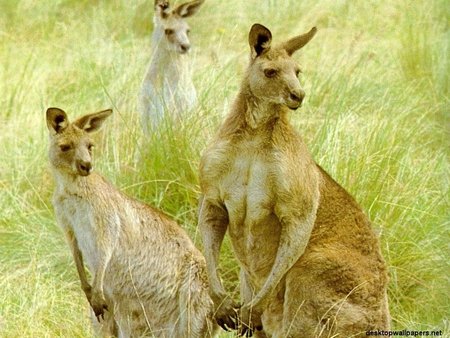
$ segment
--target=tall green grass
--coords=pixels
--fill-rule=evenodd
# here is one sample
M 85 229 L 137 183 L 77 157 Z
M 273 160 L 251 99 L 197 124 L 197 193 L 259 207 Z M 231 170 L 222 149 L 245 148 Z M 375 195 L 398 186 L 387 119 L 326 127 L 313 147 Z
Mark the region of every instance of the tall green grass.
M 91 337 L 87 303 L 81 290 L 69 251 L 55 221 L 50 201 L 53 185 L 47 162 L 47 131 L 43 114 L 48 106 L 62 107 L 72 117 L 110 107 L 116 112 L 103 131 L 97 137 L 96 168 L 125 192 L 157 206 L 178 220 L 199 245 L 196 227 L 196 211 L 199 192 L 197 170 L 200 154 L 212 136 L 237 91 L 248 57 L 247 34 L 252 23 L 259 22 L 271 28 L 276 42 L 317 25 L 320 33 L 297 57 L 302 67 L 307 100 L 302 110 L 292 113 L 292 120 L 302 134 L 316 160 L 361 203 L 381 237 L 382 249 L 389 265 L 390 278 L 389 299 L 394 329 L 449 329 L 449 153 L 449 8 L 446 1 L 345 1 L 207 0 L 197 17 L 191 18 L 195 83 L 200 96 L 199 108 L 181 124 L 165 126 L 160 134 L 146 138 L 141 134 L 136 106 L 137 94 L 150 54 L 152 1 L 57 1 L 0 1 L 0 332 L 1 337 Z M 237 268 L 227 242 L 222 260 L 222 276 L 229 291 L 237 296 Z

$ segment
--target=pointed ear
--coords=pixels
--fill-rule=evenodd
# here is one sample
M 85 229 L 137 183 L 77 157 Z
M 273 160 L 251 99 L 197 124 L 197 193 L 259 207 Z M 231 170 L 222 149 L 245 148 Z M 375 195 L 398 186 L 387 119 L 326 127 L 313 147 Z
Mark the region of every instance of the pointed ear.
M 251 54 L 252 60 L 259 56 L 266 51 L 270 49 L 272 39 L 272 35 L 269 29 L 259 24 L 254 24 L 251 28 L 249 35 L 249 43 L 251 50 Z
M 169 1 L 167 0 L 155 0 L 154 9 L 155 9 L 155 13 L 158 13 L 161 17 L 165 18 L 167 16 L 167 12 L 165 12 L 170 6 Z
M 63 131 L 69 124 L 68 118 L 66 113 L 61 109 L 53 107 L 47 109 L 46 114 L 46 118 L 47 126 L 50 132 L 59 133 Z
M 306 33 L 293 38 L 285 42 L 280 46 L 287 51 L 288 55 L 292 55 L 295 52 L 300 49 L 304 46 L 313 38 L 317 31 L 317 27 L 313 27 L 310 31 Z
M 185 18 L 193 15 L 197 13 L 200 7 L 204 2 L 204 0 L 196 0 L 182 4 L 175 9 L 174 12 L 178 14 L 181 17 Z
M 106 119 L 108 117 L 112 114 L 112 109 L 108 109 L 108 110 L 101 111 L 96 113 L 86 115 L 80 118 L 74 122 L 74 125 L 83 130 L 90 133 L 99 130 Z

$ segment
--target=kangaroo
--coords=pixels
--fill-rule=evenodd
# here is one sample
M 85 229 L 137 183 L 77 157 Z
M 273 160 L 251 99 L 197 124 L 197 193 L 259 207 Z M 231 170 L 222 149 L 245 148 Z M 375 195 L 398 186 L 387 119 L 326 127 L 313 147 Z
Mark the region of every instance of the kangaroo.
M 58 108 L 48 108 L 46 115 L 50 143 L 49 152 L 50 165 L 56 182 L 53 203 L 58 224 L 63 229 L 72 252 L 83 290 L 96 317 L 104 320 L 103 330 L 105 335 L 118 335 L 124 337 L 150 336 L 155 337 L 208 337 L 214 335 L 213 314 L 213 303 L 209 295 L 209 289 L 204 258 L 178 224 L 163 213 L 122 193 L 92 170 L 92 158 L 93 142 L 90 135 L 98 130 L 112 111 L 108 110 L 84 116 L 70 123 L 65 112 Z M 93 279 L 92 284 L 88 281 L 84 267 L 84 259 Z
M 194 108 L 197 102 L 197 95 L 193 82 L 189 63 L 186 56 L 191 46 L 189 39 L 190 29 L 185 19 L 197 13 L 204 0 L 196 0 L 182 4 L 172 10 L 168 0 L 155 0 L 154 28 L 152 38 L 153 53 L 150 64 L 142 84 L 139 99 L 143 130 L 147 134 L 158 126 L 164 118 L 166 112 L 173 118 L 178 118 Z
M 315 27 L 308 32 L 273 47 L 271 30 L 259 24 L 254 24 L 249 32 L 250 62 L 236 99 L 228 115 L 202 156 L 200 166 L 200 182 L 202 194 L 199 212 L 199 227 L 203 241 L 212 298 L 215 305 L 217 323 L 225 329 L 239 329 L 240 334 L 275 337 L 364 337 L 368 329 L 388 329 L 390 322 L 386 291 L 388 279 L 378 240 L 372 229 L 368 219 L 354 199 L 313 160 L 304 142 L 289 121 L 290 112 L 300 108 L 305 95 L 297 77 L 300 69 L 291 55 L 308 43 L 317 32 Z M 231 240 L 233 250 L 241 269 L 240 279 L 242 304 L 239 322 L 236 313 L 238 307 L 227 295 L 218 274 L 218 262 L 221 244 L 227 229 Z

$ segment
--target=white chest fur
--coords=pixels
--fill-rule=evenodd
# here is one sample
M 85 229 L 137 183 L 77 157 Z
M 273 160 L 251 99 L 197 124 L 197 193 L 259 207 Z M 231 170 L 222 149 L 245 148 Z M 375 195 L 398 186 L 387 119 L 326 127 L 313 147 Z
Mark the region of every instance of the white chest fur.
M 230 221 L 231 225 L 242 226 L 252 227 L 268 216 L 272 211 L 271 205 L 272 195 L 270 176 L 267 163 L 260 155 L 247 152 L 243 152 L 237 156 L 235 160 L 230 165 L 231 169 L 223 178 L 220 185 L 220 193 L 229 213 Z
M 77 240 L 79 247 L 88 266 L 91 271 L 94 271 L 98 261 L 98 242 L 96 226 L 93 207 L 90 203 L 75 195 L 55 195 L 54 200 L 54 205 L 57 218 L 61 227 L 69 227 L 73 232 Z
M 195 106 L 197 102 L 197 94 L 193 83 L 189 60 L 186 60 L 187 55 L 180 55 L 157 49 L 154 53 L 142 85 L 139 97 L 139 103 L 144 131 L 147 132 L 149 127 L 156 127 L 165 118 L 181 118 L 190 112 Z
M 219 165 L 227 169 L 223 171 L 221 177 L 217 177 L 217 190 L 218 194 L 217 198 L 224 204 L 228 213 L 229 221 L 228 229 L 235 254 L 241 265 L 255 281 L 255 285 L 259 283 L 259 279 L 264 279 L 270 269 L 273 260 L 272 255 L 276 250 L 279 236 L 280 224 L 274 212 L 275 193 L 273 189 L 275 176 L 276 165 L 272 159 L 272 152 L 268 149 L 261 149 L 265 146 L 257 141 L 250 141 L 237 145 L 238 151 L 234 152 L 235 156 L 231 157 L 227 156 L 220 160 L 227 164 Z M 268 237 L 272 240 L 267 241 Z

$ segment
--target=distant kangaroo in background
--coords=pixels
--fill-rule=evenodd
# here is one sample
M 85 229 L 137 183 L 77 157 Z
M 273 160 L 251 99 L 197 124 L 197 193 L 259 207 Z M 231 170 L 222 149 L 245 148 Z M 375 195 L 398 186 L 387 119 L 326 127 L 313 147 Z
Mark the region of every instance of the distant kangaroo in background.
M 202 235 L 212 298 L 216 308 L 216 321 L 224 328 L 238 328 L 236 313 L 238 307 L 227 295 L 219 276 L 218 262 L 221 244 L 227 229 L 231 240 L 233 250 L 241 268 L 241 283 L 240 334 L 264 336 L 282 338 L 347 337 L 365 337 L 367 330 L 388 329 L 390 324 L 387 295 L 388 276 L 378 240 L 371 227 L 370 222 L 354 199 L 314 161 L 302 139 L 289 121 L 289 114 L 300 107 L 305 95 L 297 77 L 300 70 L 291 55 L 310 41 L 316 33 L 316 28 L 276 46 L 272 46 L 272 33 L 265 27 L 255 23 L 249 32 L 250 62 L 233 107 L 215 137 L 202 156 L 200 167 L 200 182 L 202 193 L 199 215 L 199 228 Z
M 83 116 L 70 124 L 65 112 L 58 108 L 49 108 L 46 113 L 50 144 L 49 157 L 56 184 L 53 203 L 58 223 L 64 231 L 71 249 L 83 290 L 96 316 L 104 319 L 102 331 L 106 335 L 118 335 L 122 337 L 139 337 L 143 335 L 154 337 L 211 337 L 216 327 L 212 321 L 213 303 L 210 297 L 204 258 L 178 224 L 161 212 L 122 193 L 98 174 L 92 171 L 92 152 L 93 144 L 90 134 L 96 131 L 113 111 L 109 110 Z M 92 286 L 87 279 L 83 261 L 84 259 L 93 277 Z
M 197 95 L 193 82 L 189 62 L 186 55 L 190 49 L 191 45 L 189 38 L 190 29 L 185 19 L 195 14 L 205 0 L 196 0 L 179 5 L 175 9 L 171 9 L 168 0 L 155 0 L 154 27 L 152 37 L 152 46 L 153 50 L 150 64 L 141 87 L 139 99 L 143 130 L 147 134 L 151 128 L 155 129 L 164 118 L 180 118 L 194 108 L 197 102 Z

